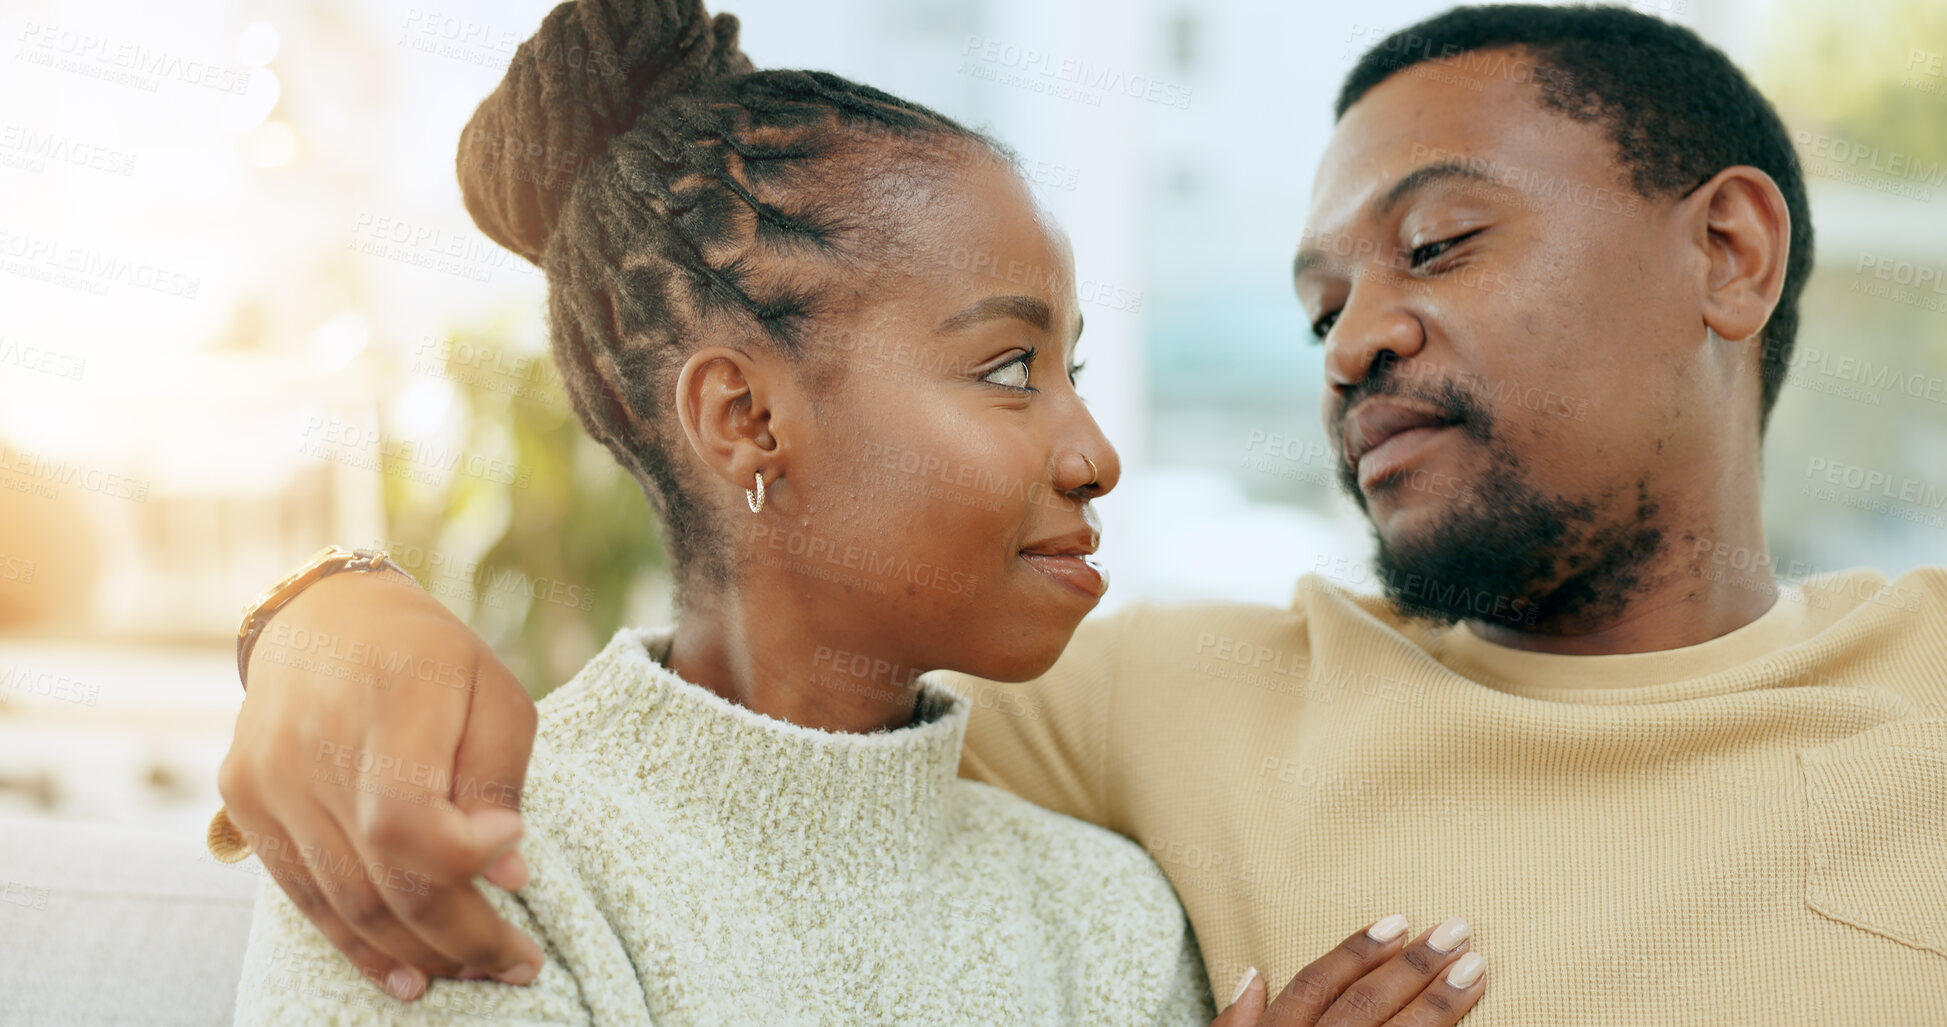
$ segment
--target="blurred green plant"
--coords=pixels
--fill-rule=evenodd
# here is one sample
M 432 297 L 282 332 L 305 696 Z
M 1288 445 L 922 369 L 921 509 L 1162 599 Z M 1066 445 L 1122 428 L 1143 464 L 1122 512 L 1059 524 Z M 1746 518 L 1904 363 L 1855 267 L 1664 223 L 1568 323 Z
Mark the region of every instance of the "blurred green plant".
M 1782 116 L 1795 127 L 1826 130 L 1856 145 L 1881 147 L 1930 164 L 1947 161 L 1947 5 L 1937 0 L 1878 0 L 1839 4 L 1826 0 L 1780 0 L 1756 70 L 1757 85 L 1776 103 Z
M 582 429 L 549 356 L 509 350 L 503 342 L 512 331 L 472 330 L 451 333 L 409 370 L 416 388 L 453 389 L 447 422 L 457 421 L 460 464 L 440 477 L 427 474 L 424 458 L 396 445 L 385 447 L 384 497 L 389 545 L 397 552 L 414 546 L 439 557 L 408 568 L 489 642 L 537 699 L 566 681 L 624 624 L 644 587 L 667 581 L 668 566 L 658 523 L 636 482 Z
M 1805 467 L 1809 456 L 1860 461 L 1891 474 L 1935 481 L 1947 424 L 1937 403 L 1879 385 L 1893 375 L 1924 384 L 1947 376 L 1947 319 L 1926 305 L 1891 301 L 1860 286 L 1876 284 L 1857 262 L 1864 255 L 1926 262 L 1928 252 L 1900 252 L 1895 243 L 1835 246 L 1833 225 L 1822 223 L 1815 250 L 1816 267 L 1806 286 L 1794 363 L 1765 445 L 1767 520 L 1779 562 L 1802 560 L 1820 569 L 1859 564 L 1862 552 L 1878 552 L 1872 564 L 1891 572 L 1937 558 L 1937 530 L 1808 497 Z M 1938 222 L 1947 173 L 1947 7 L 1938 0 L 1866 0 L 1838 5 L 1827 0 L 1778 0 L 1754 65 L 1754 78 L 1792 130 L 1817 211 L 1821 191 L 1851 204 L 1836 208 L 1854 216 L 1851 235 L 1857 241 L 1862 199 L 1888 223 Z

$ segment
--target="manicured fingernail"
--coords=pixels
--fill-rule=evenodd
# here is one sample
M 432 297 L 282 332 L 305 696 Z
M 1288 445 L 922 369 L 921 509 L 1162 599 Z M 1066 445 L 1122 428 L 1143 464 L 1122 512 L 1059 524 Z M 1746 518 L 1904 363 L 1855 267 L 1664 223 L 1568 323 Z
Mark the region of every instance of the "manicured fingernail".
M 534 963 L 525 962 L 494 976 L 501 982 L 514 985 L 528 985 L 538 974 L 538 968 Z
M 1382 919 L 1370 927 L 1367 932 L 1369 938 L 1380 943 L 1388 943 L 1398 938 L 1408 929 L 1409 923 L 1405 916 L 1396 914 Z
M 417 997 L 424 985 L 424 979 L 414 968 L 400 967 L 391 971 L 387 976 L 386 987 L 388 992 L 402 1001 L 411 1001 Z
M 1448 984 L 1457 989 L 1465 989 L 1477 981 L 1483 973 L 1484 961 L 1477 953 L 1469 952 L 1458 959 L 1450 970 L 1447 976 Z
M 1248 988 L 1252 980 L 1258 976 L 1258 971 L 1253 967 L 1248 968 L 1239 981 L 1232 997 L 1227 1005 L 1235 1005 Z
M 1430 947 L 1442 953 L 1451 952 L 1470 936 L 1470 927 L 1464 919 L 1456 917 L 1448 920 L 1435 929 L 1429 937 L 1427 942 Z

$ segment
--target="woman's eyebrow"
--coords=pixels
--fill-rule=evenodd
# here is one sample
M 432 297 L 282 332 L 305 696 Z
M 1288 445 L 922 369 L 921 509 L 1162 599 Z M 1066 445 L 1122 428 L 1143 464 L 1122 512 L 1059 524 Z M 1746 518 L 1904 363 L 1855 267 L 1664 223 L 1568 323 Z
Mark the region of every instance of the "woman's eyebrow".
M 1052 324 L 1052 311 L 1047 303 L 1035 297 L 1020 295 L 1000 295 L 981 299 L 943 321 L 935 330 L 940 334 L 948 334 L 960 331 L 983 321 L 1010 317 L 1024 321 L 1045 333 Z

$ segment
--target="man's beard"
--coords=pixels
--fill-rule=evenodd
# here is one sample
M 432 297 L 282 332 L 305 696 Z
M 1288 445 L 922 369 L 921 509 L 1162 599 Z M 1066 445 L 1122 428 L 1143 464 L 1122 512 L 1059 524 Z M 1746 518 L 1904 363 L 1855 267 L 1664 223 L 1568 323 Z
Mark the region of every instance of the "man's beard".
M 1538 632 L 1601 621 L 1623 609 L 1661 543 L 1661 531 L 1652 524 L 1658 506 L 1649 498 L 1647 482 L 1637 482 L 1634 514 L 1605 526 L 1597 515 L 1615 497 L 1605 496 L 1599 501 L 1546 495 L 1528 483 L 1519 455 L 1493 432 L 1492 416 L 1484 406 L 1448 380 L 1438 390 L 1409 392 L 1388 376 L 1363 390 L 1375 394 L 1409 395 L 1436 404 L 1459 421 L 1451 427 L 1479 445 L 1489 458 L 1486 469 L 1431 527 L 1412 538 L 1388 541 L 1373 524 L 1377 574 L 1387 597 L 1403 615 L 1444 625 L 1472 619 Z M 1371 521 L 1365 498 L 1358 485 L 1356 466 L 1340 461 L 1339 483 Z M 1409 486 L 1402 475 L 1379 487 L 1398 491 Z M 1353 395 L 1340 409 L 1340 418 L 1359 396 Z

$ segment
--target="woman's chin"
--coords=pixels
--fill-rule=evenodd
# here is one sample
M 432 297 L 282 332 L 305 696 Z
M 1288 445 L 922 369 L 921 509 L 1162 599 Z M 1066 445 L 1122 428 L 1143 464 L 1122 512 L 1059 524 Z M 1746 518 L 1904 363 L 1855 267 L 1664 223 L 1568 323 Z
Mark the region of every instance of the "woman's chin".
M 1028 681 L 1043 675 L 1056 663 L 1072 634 L 1072 626 L 1070 631 L 1063 632 L 1055 644 L 1036 643 L 1024 645 L 1013 644 L 1006 653 L 989 652 L 974 660 L 965 661 L 953 668 L 963 673 L 993 681 L 1009 683 Z

